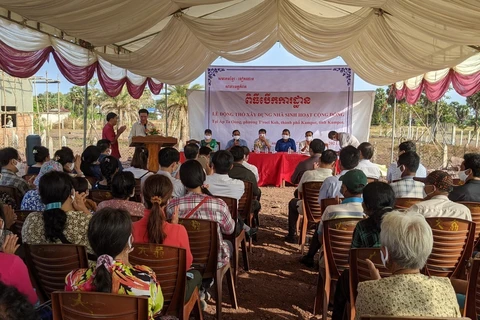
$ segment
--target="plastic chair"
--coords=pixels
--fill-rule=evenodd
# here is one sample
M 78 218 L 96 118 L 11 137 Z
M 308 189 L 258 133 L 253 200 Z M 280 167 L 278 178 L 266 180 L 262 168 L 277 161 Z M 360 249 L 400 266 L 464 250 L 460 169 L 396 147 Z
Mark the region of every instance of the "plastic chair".
M 458 202 L 468 207 L 470 210 L 472 218 L 472 221 L 476 223 L 475 228 L 475 233 L 474 248 L 478 248 L 477 247 L 480 243 L 479 238 L 480 240 L 480 203 L 478 202 Z
M 299 192 L 299 196 L 302 201 L 303 213 L 300 223 L 301 229 L 300 227 L 299 243 L 301 246 L 301 252 L 303 256 L 306 238 L 306 234 L 308 230 L 316 225 L 320 222 L 322 214 L 322 210 L 321 206 L 318 202 L 318 198 L 320 189 L 322 185 L 322 182 L 306 182 L 302 184 L 302 192 Z
M 349 271 L 350 279 L 350 319 L 355 320 L 355 303 L 358 292 L 357 291 L 358 284 L 361 282 L 371 280 L 370 272 L 366 260 L 367 259 L 371 260 L 379 271 L 382 278 L 385 278 L 391 276 L 391 272 L 384 267 L 380 257 L 380 248 L 358 248 L 350 250 L 350 260 L 349 264 L 350 272 Z
M 31 245 L 25 244 L 26 263 L 30 272 L 33 276 L 37 293 L 42 302 L 50 300 L 51 293 L 54 291 L 64 290 L 65 284 L 65 278 L 68 273 L 75 269 L 82 268 L 88 268 L 88 260 L 85 246 L 70 244 L 53 244 Z
M 36 211 L 28 210 L 15 210 L 15 213 L 17 217 L 14 224 L 10 227 L 11 231 L 17 235 L 19 239 L 19 244 L 23 243 L 21 235 L 21 230 L 22 232 L 23 225 L 27 217 L 31 212 L 35 212 Z
M 33 182 L 35 179 L 37 175 L 38 174 L 27 174 L 23 176 L 22 177 L 25 181 L 33 183 Z
M 253 224 L 254 216 L 252 211 L 253 193 L 252 183 L 248 181 L 244 181 L 244 193 L 240 199 L 238 203 L 238 214 L 245 222 L 248 226 L 253 227 L 254 223 Z M 250 237 L 249 242 L 249 252 L 253 251 L 252 250 L 252 240 Z
M 142 202 L 141 197 L 141 192 L 142 194 L 141 187 L 141 179 L 135 179 L 135 193 L 134 198 L 133 196 L 134 201 L 138 202 Z
M 423 201 L 423 199 L 415 198 L 396 198 L 395 203 L 395 208 L 398 209 L 407 209 L 419 202 Z
M 425 317 L 405 316 L 372 316 L 366 315 L 368 316 L 364 316 L 360 317 L 360 320 L 471 320 L 470 318 L 466 318 L 462 317 L 463 318 L 445 317 Z
M 182 248 L 157 244 L 144 244 L 136 243 L 133 250 L 129 255 L 129 260 L 132 265 L 144 265 L 148 266 L 155 272 L 157 281 L 161 284 L 162 293 L 164 298 L 164 306 L 160 315 L 171 315 L 177 317 L 181 320 L 185 319 L 189 319 L 191 312 L 195 309 L 197 315 L 196 319 L 203 319 L 202 310 L 200 304 L 200 296 L 197 287 L 188 301 L 184 302 L 186 287 L 186 250 Z
M 67 320 L 71 319 L 80 320 L 98 319 L 107 320 L 115 320 L 119 319 L 126 320 L 149 320 L 148 297 L 140 296 L 133 296 L 107 293 L 89 292 L 72 292 L 56 291 L 52 293 L 52 308 L 54 320 Z
M 92 187 L 95 186 L 96 182 L 97 184 L 98 179 L 95 177 L 89 176 L 85 176 L 85 177 Z
M 231 241 L 234 247 L 234 251 L 231 258 L 232 264 L 234 271 L 234 276 L 235 284 L 239 283 L 238 282 L 238 276 L 239 254 L 239 248 L 241 245 L 242 251 L 242 256 L 244 264 L 244 270 L 249 272 L 249 265 L 247 249 L 245 231 L 242 229 L 239 235 L 235 235 L 235 232 L 230 235 L 223 234 L 223 239 Z M 237 200 L 233 198 L 225 197 L 218 196 L 217 198 L 222 199 L 227 205 L 231 214 L 232 219 L 236 222 L 236 226 L 235 230 L 237 230 L 237 221 L 238 216 L 237 205 Z
M 345 218 L 341 219 L 335 219 L 323 221 L 323 255 L 325 266 L 325 280 L 320 273 L 318 277 L 317 288 L 313 313 L 316 314 L 321 310 L 322 314 L 322 319 L 327 319 L 327 314 L 332 284 L 336 282 L 344 270 L 349 267 L 349 254 L 354 230 L 358 222 L 362 220 L 361 218 Z
M 98 204 L 103 201 L 114 199 L 110 191 L 104 190 L 91 190 L 89 194 L 91 199 Z
M 135 216 L 131 215 L 132 224 L 134 222 L 140 221 L 139 220 L 143 217 L 139 216 Z
M 433 217 L 425 219 L 432 229 L 434 242 L 432 252 L 427 261 L 425 268 L 425 274 L 429 276 L 433 276 L 465 279 L 465 268 L 467 263 L 473 252 L 473 248 L 475 233 L 475 224 L 470 221 L 452 218 L 446 218 Z
M 380 179 L 372 178 L 368 178 L 367 176 L 367 183 L 378 182 L 379 180 Z
M 480 259 L 474 259 L 472 265 L 469 275 L 468 284 L 465 303 L 464 312 L 464 316 L 468 317 L 472 319 L 477 319 L 480 314 L 480 301 L 479 297 L 480 293 L 480 274 L 479 276 L 480 268 Z
M 193 262 L 192 266 L 202 274 L 203 279 L 214 278 L 217 297 L 216 302 L 216 311 L 217 319 L 222 319 L 222 285 L 223 279 L 226 274 L 230 298 L 231 298 L 231 304 L 234 309 L 238 309 L 234 279 L 230 262 L 218 269 L 217 268 L 217 260 L 220 243 L 219 242 L 218 226 L 216 222 L 212 221 L 197 219 L 179 219 L 179 223 L 185 226 L 187 231 L 193 257 Z
M 13 199 L 15 200 L 16 208 L 19 208 L 23 197 L 20 192 L 16 187 L 10 186 L 0 186 L 0 193 L 4 193 L 8 195 Z

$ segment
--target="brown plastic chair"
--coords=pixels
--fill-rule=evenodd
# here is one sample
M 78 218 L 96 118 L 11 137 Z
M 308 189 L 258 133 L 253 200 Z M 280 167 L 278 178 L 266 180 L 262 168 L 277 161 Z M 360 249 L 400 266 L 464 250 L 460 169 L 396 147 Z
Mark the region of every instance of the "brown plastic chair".
M 140 216 L 135 216 L 131 215 L 131 218 L 132 222 L 136 222 L 140 220 L 142 217 Z
M 33 183 L 33 182 L 37 176 L 37 174 L 27 174 L 21 177 L 25 180 L 25 181 Z
M 335 197 L 337 198 L 330 198 L 322 199 L 321 202 L 321 206 L 322 214 L 328 206 L 332 205 L 336 205 L 341 203 L 341 201 L 339 197 Z
M 480 241 L 479 242 L 480 236 L 480 203 L 478 202 L 457 202 L 464 205 L 468 207 L 470 210 L 472 218 L 472 221 L 476 223 L 475 228 L 475 233 L 474 248 L 475 248 L 479 245 Z
M 26 263 L 29 270 L 33 276 L 36 287 L 36 291 L 41 301 L 44 302 L 50 300 L 51 292 L 64 290 L 65 284 L 65 278 L 68 273 L 75 269 L 82 268 L 88 268 L 88 260 L 85 246 L 70 244 L 53 244 L 31 245 L 25 244 Z
M 192 266 L 202 274 L 203 279 L 214 278 L 217 296 L 216 303 L 216 311 L 217 319 L 222 319 L 222 283 L 226 274 L 231 304 L 234 309 L 238 309 L 233 272 L 229 261 L 228 263 L 217 270 L 217 257 L 220 244 L 219 241 L 218 226 L 216 222 L 212 221 L 197 219 L 179 219 L 179 223 L 185 226 L 187 231 L 193 257 L 193 262 Z
M 355 303 L 358 292 L 357 293 L 358 284 L 361 282 L 371 280 L 370 272 L 366 260 L 367 259 L 371 260 L 379 271 L 382 278 L 385 278 L 391 276 L 391 272 L 383 266 L 380 256 L 380 248 L 356 248 L 350 250 L 350 259 L 349 266 L 350 270 L 349 274 L 350 278 L 350 319 L 355 320 Z
M 25 220 L 30 213 L 34 212 L 36 211 L 26 210 L 15 210 L 15 213 L 17 217 L 15 221 L 15 222 L 10 229 L 11 229 L 11 231 L 17 235 L 19 239 L 18 243 L 23 243 L 21 235 L 21 233 Z
M 299 196 L 302 201 L 303 212 L 303 216 L 299 217 L 301 219 L 300 224 L 300 228 L 299 243 L 301 246 L 301 253 L 303 256 L 306 238 L 306 234 L 310 228 L 314 227 L 320 222 L 322 214 L 322 210 L 321 206 L 318 202 L 318 198 L 320 189 L 322 185 L 322 182 L 315 182 L 306 182 L 302 184 L 302 192 L 299 192 Z
M 142 194 L 141 187 L 141 179 L 135 179 L 135 190 L 134 201 L 138 202 L 142 202 L 141 197 L 141 192 Z
M 327 314 L 332 284 L 337 281 L 344 270 L 349 267 L 349 254 L 354 230 L 358 222 L 362 220 L 361 218 L 344 218 L 340 219 L 336 219 L 323 221 L 323 255 L 325 266 L 325 280 L 319 273 L 317 285 L 317 290 L 314 307 L 314 314 L 322 312 L 322 319 L 327 319 Z
M 464 316 L 468 317 L 472 319 L 477 319 L 480 314 L 480 273 L 479 275 L 480 269 L 480 259 L 474 259 L 472 265 L 469 276 L 465 303 L 464 312 Z
M 164 298 L 164 304 L 161 315 L 169 315 L 177 317 L 181 320 L 185 319 L 189 319 L 191 313 L 195 308 L 196 319 L 203 319 L 202 310 L 200 304 L 200 296 L 197 287 L 188 301 L 184 302 L 186 287 L 186 249 L 182 248 L 157 244 L 144 244 L 136 243 L 133 250 L 129 255 L 129 260 L 132 265 L 144 265 L 148 266 L 155 272 L 157 281 L 161 284 L 162 293 Z
M 248 226 L 253 227 L 253 221 L 254 215 L 252 211 L 253 193 L 252 183 L 248 181 L 244 181 L 244 193 L 240 199 L 238 203 L 238 214 L 245 222 Z M 252 252 L 252 240 L 250 237 L 249 242 L 249 251 Z
M 92 200 L 98 204 L 103 201 L 109 200 L 113 199 L 112 193 L 110 191 L 106 190 L 91 190 L 90 192 L 90 196 Z
M 470 318 L 466 318 L 462 317 L 463 318 L 451 317 L 428 317 L 402 316 L 372 316 L 366 315 L 368 316 L 364 316 L 360 317 L 360 320 L 471 320 Z
M 53 320 L 71 320 L 69 319 L 82 320 L 98 319 L 107 320 L 115 320 L 119 319 L 126 320 L 148 320 L 149 316 L 148 297 L 140 296 L 133 296 L 117 294 L 92 292 L 71 292 L 57 291 L 52 293 L 52 302 Z
M 95 177 L 89 176 L 85 176 L 85 177 L 92 187 L 95 186 L 96 182 L 97 184 L 98 179 Z
M 223 239 L 228 240 L 232 243 L 234 247 L 234 251 L 231 258 L 232 266 L 234 270 L 234 274 L 235 284 L 237 285 L 238 281 L 239 249 L 240 245 L 242 249 L 242 256 L 244 264 L 244 270 L 249 272 L 249 265 L 247 248 L 245 231 L 242 229 L 239 235 L 235 235 L 235 232 L 230 235 L 223 234 Z M 217 198 L 222 199 L 227 205 L 229 209 L 232 218 L 235 222 L 236 226 L 235 230 L 237 230 L 237 219 L 238 215 L 237 206 L 237 200 L 233 198 L 217 196 Z
M 423 199 L 415 198 L 396 198 L 395 203 L 395 208 L 398 209 L 407 209 L 416 204 L 422 201 L 423 201 Z
M 20 192 L 16 187 L 10 186 L 0 186 L 0 193 L 4 193 L 8 195 L 13 199 L 15 200 L 16 208 L 19 208 L 23 197 Z
M 470 221 L 452 218 L 444 218 L 433 217 L 425 219 L 432 229 L 434 242 L 432 252 L 428 259 L 424 270 L 426 275 L 433 276 L 464 279 L 465 275 L 466 265 L 473 252 L 473 248 L 475 233 L 475 224 Z
M 372 178 L 368 178 L 367 176 L 367 183 L 378 182 L 379 180 L 380 179 Z

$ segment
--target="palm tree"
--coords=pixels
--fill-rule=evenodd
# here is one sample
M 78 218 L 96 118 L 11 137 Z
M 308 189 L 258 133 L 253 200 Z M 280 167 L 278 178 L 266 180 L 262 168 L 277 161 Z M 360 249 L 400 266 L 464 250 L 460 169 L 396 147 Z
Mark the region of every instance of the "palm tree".
M 72 103 L 73 113 L 74 116 L 83 114 L 83 109 L 84 95 L 84 88 L 79 86 L 74 86 L 72 87 L 71 87 L 69 92 L 68 95 Z M 81 108 L 77 109 L 76 109 L 77 104 Z

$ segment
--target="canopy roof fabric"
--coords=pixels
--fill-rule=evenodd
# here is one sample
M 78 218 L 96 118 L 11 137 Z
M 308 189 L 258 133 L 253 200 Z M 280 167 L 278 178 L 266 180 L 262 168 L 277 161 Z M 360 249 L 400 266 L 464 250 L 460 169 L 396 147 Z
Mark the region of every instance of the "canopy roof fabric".
M 233 0 L 164 0 L 160 1 L 144 0 L 23 0 L 0 0 L 0 7 L 21 16 L 27 25 L 33 21 L 57 28 L 67 35 L 87 41 L 95 47 L 95 53 L 106 62 L 139 75 L 172 84 L 186 83 L 196 79 L 219 55 L 235 62 L 245 62 L 261 56 L 278 41 L 291 53 L 304 60 L 316 62 L 325 61 L 340 55 L 359 76 L 372 84 L 383 85 L 410 78 L 429 71 L 447 68 L 458 64 L 478 52 L 473 45 L 480 44 L 480 7 L 477 0 Z

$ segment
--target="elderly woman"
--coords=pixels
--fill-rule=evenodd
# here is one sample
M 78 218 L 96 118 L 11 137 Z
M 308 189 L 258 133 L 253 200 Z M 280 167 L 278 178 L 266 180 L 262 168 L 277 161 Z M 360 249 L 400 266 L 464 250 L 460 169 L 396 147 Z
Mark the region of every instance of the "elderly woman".
M 358 288 L 358 295 L 356 303 L 356 320 L 365 315 L 412 316 L 461 317 L 459 308 L 454 290 L 448 278 L 430 277 L 421 274 L 420 270 L 424 267 L 433 247 L 433 239 L 432 230 L 422 215 L 413 211 L 405 212 L 394 211 L 385 215 L 382 220 L 380 238 L 382 260 L 387 268 L 392 272 L 392 276 L 381 280 L 379 272 L 374 266 L 372 262 L 368 260 L 371 276 L 376 280 L 359 283 Z

